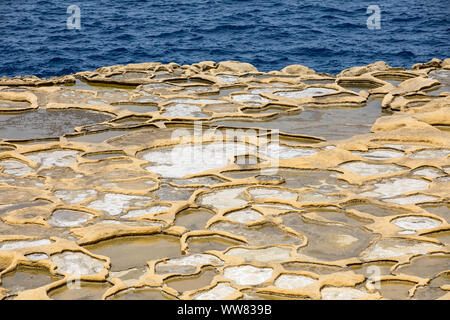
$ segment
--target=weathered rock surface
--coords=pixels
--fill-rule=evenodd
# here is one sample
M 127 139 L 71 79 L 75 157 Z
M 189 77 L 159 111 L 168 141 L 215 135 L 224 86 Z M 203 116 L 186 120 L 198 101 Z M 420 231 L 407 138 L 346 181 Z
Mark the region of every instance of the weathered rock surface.
M 251 63 L 202 61 L 193 65 L 165 64 L 155 62 L 109 66 L 62 77 L 42 79 L 32 76 L 0 80 L 0 299 L 47 299 L 67 285 L 64 297 L 78 297 L 68 284 L 81 280 L 81 291 L 103 299 L 125 298 L 202 299 L 280 298 L 343 299 L 421 298 L 431 289 L 434 298 L 448 297 L 450 287 L 442 281 L 449 268 L 450 126 L 449 59 L 415 64 L 411 70 L 391 67 L 381 61 L 344 70 L 336 76 L 319 73 L 303 65 L 290 65 L 279 71 L 259 72 Z M 27 284 L 22 289 L 8 284 L 18 277 Z M 380 277 L 381 286 L 374 286 L 374 269 Z M 33 278 L 38 269 L 46 272 Z M 409 288 L 401 296 L 399 288 Z

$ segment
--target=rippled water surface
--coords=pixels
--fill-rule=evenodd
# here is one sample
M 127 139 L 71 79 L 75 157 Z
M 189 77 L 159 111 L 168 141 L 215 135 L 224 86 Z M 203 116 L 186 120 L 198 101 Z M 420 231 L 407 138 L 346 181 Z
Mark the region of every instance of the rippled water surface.
M 185 0 L 167 1 L 161 0 L 145 1 L 103 1 L 83 0 L 75 2 L 69 1 L 24 1 L 2 0 L 0 4 L 0 75 L 12 76 L 30 74 L 45 76 L 60 75 L 95 69 L 101 66 L 149 61 L 174 62 L 181 64 L 190 64 L 204 60 L 237 60 L 252 63 L 261 71 L 278 70 L 289 64 L 300 63 L 321 72 L 336 73 L 343 69 L 385 59 L 391 66 L 409 67 L 414 63 L 428 60 L 434 57 L 445 58 L 449 51 L 449 27 L 450 7 L 447 0 L 418 1 L 394 0 L 384 1 L 303 1 L 285 0 L 277 1 Z M 81 8 L 81 30 L 67 30 L 67 7 L 74 4 Z M 369 16 L 366 12 L 368 5 L 379 5 L 381 12 L 381 30 L 368 30 L 366 23 Z

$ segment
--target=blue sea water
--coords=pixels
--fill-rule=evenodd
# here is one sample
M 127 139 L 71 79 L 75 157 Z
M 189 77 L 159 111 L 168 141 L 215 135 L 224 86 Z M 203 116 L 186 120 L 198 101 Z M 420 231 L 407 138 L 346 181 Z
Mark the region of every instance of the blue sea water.
M 290 64 L 302 64 L 321 72 L 336 73 L 343 69 L 382 60 L 393 66 L 410 68 L 413 63 L 429 61 L 432 57 L 443 58 L 449 57 L 450 41 L 450 0 L 411 1 L 401 0 L 340 1 L 280 0 L 154 0 L 148 1 L 128 0 L 112 1 L 100 0 L 60 1 L 40 0 L 0 0 L 0 75 L 11 76 L 33 74 L 42 77 L 66 74 L 95 69 L 101 66 L 154 61 L 190 64 L 205 60 L 221 61 L 226 60 L 236 60 L 252 63 L 261 71 L 278 70 Z M 67 8 L 71 5 L 78 5 L 81 11 L 81 30 L 68 29 L 66 23 L 68 17 Z M 381 29 L 369 30 L 366 23 L 369 15 L 366 10 L 369 5 L 378 5 L 381 11 Z

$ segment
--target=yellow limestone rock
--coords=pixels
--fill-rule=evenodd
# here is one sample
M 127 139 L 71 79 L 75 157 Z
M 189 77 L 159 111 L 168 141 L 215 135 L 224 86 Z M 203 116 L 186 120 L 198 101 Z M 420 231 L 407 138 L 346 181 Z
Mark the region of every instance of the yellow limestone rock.
M 374 71 L 384 71 L 390 68 L 388 64 L 386 62 L 382 61 L 378 61 L 378 62 L 373 63 L 366 66 L 362 66 L 354 67 L 344 70 L 340 73 L 339 72 L 338 77 L 345 77 L 360 76 L 366 73 L 368 73 Z
M 403 94 L 409 92 L 415 92 L 428 88 L 439 85 L 439 81 L 432 79 L 421 77 L 416 77 L 418 78 L 414 78 L 406 80 L 399 84 L 399 86 L 390 92 L 393 95 L 398 95 Z
M 229 72 L 239 74 L 258 72 L 257 68 L 252 65 L 248 63 L 244 63 L 236 61 L 223 61 L 218 63 L 217 71 L 218 73 L 223 72 Z
M 293 65 L 291 65 L 286 67 L 281 70 L 281 72 L 288 74 L 296 75 L 309 74 L 314 74 L 315 72 L 315 71 L 305 66 L 297 64 Z
M 443 61 L 437 58 L 434 58 L 429 61 L 430 62 L 422 63 L 418 63 L 413 65 L 412 68 L 414 70 L 430 68 L 440 68 Z
M 443 60 L 441 64 L 441 67 L 444 69 L 448 69 L 446 70 L 450 69 L 450 58 L 446 58 L 448 59 Z
M 433 60 L 408 69 L 392 68 L 382 61 L 345 70 L 336 77 L 317 73 L 303 65 L 290 65 L 280 71 L 260 72 L 251 64 L 234 61 L 204 61 L 191 65 L 153 62 L 108 66 L 74 75 L 42 80 L 33 76 L 0 80 L 0 299 L 54 299 L 56 290 L 73 299 L 80 297 L 155 299 L 213 299 L 270 298 L 350 299 L 419 298 L 427 291 L 448 290 L 448 285 L 434 286 L 448 267 L 441 255 L 449 255 L 450 125 L 450 97 L 446 94 L 449 60 Z M 390 289 L 396 281 L 409 290 L 407 296 Z M 80 290 L 71 290 L 68 285 L 78 278 L 83 282 Z M 379 273 L 383 288 L 373 287 L 374 271 Z M 25 280 L 27 289 L 16 289 Z M 69 128 L 56 134 L 56 127 Z M 396 113 L 382 113 L 382 107 Z M 439 292 L 438 298 L 449 297 Z

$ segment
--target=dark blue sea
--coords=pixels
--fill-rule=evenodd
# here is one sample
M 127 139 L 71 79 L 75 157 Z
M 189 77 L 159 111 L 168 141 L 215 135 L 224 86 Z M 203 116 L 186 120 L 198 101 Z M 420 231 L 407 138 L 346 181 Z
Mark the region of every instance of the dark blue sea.
M 0 75 L 11 76 L 32 74 L 43 77 L 73 73 L 109 65 L 154 61 L 190 64 L 205 60 L 221 61 L 226 60 L 236 60 L 252 63 L 261 71 L 278 70 L 290 64 L 302 64 L 321 72 L 336 73 L 343 69 L 382 60 L 393 66 L 410 68 L 413 63 L 429 61 L 432 57 L 445 58 L 450 56 L 450 0 L 409 1 L 403 0 L 372 1 L 248 0 L 153 0 L 149 1 L 127 0 L 108 1 L 104 0 L 58 1 L 0 0 Z M 80 29 L 67 29 L 67 7 L 77 5 L 80 9 Z M 380 29 L 368 29 L 367 20 L 371 15 L 366 12 L 369 5 L 378 5 L 380 12 Z

